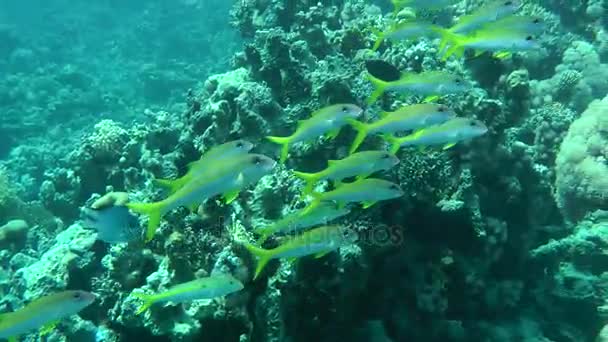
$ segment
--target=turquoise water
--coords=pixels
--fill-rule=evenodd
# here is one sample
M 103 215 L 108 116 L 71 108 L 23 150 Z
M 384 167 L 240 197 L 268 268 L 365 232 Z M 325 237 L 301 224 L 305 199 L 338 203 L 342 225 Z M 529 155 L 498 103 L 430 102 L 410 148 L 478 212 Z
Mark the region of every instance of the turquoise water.
M 427 1 L 299 0 L 9 1 L 0 3 L 0 339 L 27 341 L 351 341 L 608 342 L 607 330 L 608 142 L 608 5 L 603 1 L 533 1 L 431 0 Z

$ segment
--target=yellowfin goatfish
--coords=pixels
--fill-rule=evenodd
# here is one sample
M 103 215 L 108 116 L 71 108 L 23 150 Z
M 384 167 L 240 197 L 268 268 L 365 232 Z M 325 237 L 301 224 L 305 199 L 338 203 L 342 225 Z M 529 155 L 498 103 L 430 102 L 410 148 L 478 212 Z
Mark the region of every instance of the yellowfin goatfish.
M 340 217 L 347 215 L 351 211 L 347 208 L 338 208 L 335 203 L 325 202 L 318 206 L 313 210 L 307 211 L 303 209 L 294 212 L 266 227 L 256 229 L 254 232 L 261 236 L 257 243 L 262 244 L 270 235 L 278 233 L 287 233 L 296 231 L 322 224 L 327 224 Z
M 98 234 L 98 239 L 108 243 L 126 243 L 141 238 L 142 230 L 140 226 L 138 218 L 131 214 L 126 206 L 113 206 L 97 210 L 85 208 L 82 210 L 82 214 L 85 227 L 94 228 Z
M 442 124 L 422 129 L 410 135 L 398 138 L 390 136 L 386 137 L 387 141 L 392 144 L 391 152 L 396 153 L 400 147 L 411 146 L 426 146 L 443 145 L 443 149 L 447 149 L 459 142 L 483 135 L 488 131 L 487 127 L 480 121 L 467 118 L 456 118 Z
M 513 52 L 534 50 L 540 47 L 537 41 L 532 36 L 527 33 L 514 30 L 492 29 L 482 29 L 469 36 L 455 35 L 445 30 L 442 31 L 443 40 L 447 42 L 445 45 L 450 45 L 443 57 L 444 60 L 455 53 L 459 58 L 463 55 L 466 48 L 474 49 L 478 55 L 485 51 L 496 52 Z
M 380 113 L 381 118 L 377 121 L 370 123 L 363 123 L 352 119 L 348 121 L 357 132 L 355 139 L 350 149 L 350 153 L 354 152 L 364 140 L 367 135 L 380 133 L 385 134 L 389 134 L 403 131 L 414 130 L 442 123 L 447 121 L 455 116 L 455 113 L 445 105 L 426 103 L 421 104 L 416 104 L 405 106 L 393 112 L 384 112 Z
M 227 204 L 235 199 L 242 188 L 257 181 L 272 170 L 277 162 L 263 155 L 253 154 L 248 154 L 227 159 L 220 163 L 214 164 L 213 171 L 207 172 L 202 176 L 194 178 L 164 200 L 153 203 L 127 203 L 128 208 L 137 213 L 149 215 L 148 227 L 145 235 L 146 241 L 151 240 L 160 224 L 161 217 L 166 213 L 181 206 L 191 208 L 198 205 L 206 199 L 223 193 Z
M 396 12 L 403 8 L 408 7 L 415 9 L 434 10 L 442 9 L 446 7 L 454 4 L 457 0 L 391 0 L 392 3 Z
M 202 155 L 200 159 L 189 164 L 188 165 L 188 173 L 182 177 L 175 180 L 155 179 L 155 183 L 170 190 L 171 193 L 175 192 L 193 178 L 213 168 L 214 164 L 239 155 L 247 154 L 254 146 L 252 143 L 245 140 L 235 140 L 213 147 L 208 151 Z
M 176 304 L 198 300 L 209 300 L 236 292 L 244 288 L 243 284 L 231 275 L 227 274 L 217 274 L 209 277 L 201 278 L 177 285 L 163 292 L 156 294 L 148 294 L 135 292 L 131 294 L 144 302 L 135 314 L 139 315 L 156 303 L 162 303 L 171 302 Z
M 470 85 L 465 82 L 461 77 L 442 71 L 428 71 L 420 73 L 404 73 L 399 80 L 387 82 L 377 78 L 368 73 L 367 77 L 375 87 L 374 91 L 368 99 L 368 104 L 372 104 L 386 91 L 394 91 L 402 93 L 409 93 L 413 95 L 432 96 L 460 93 L 470 89 Z
M 80 311 L 95 301 L 95 296 L 91 293 L 83 291 L 64 291 L 37 299 L 31 302 L 22 308 L 13 312 L 0 314 L 0 339 L 7 339 L 11 342 L 16 342 L 19 336 L 40 328 L 47 330 L 52 329 L 57 322 L 62 319 L 78 313 Z
M 405 21 L 394 25 L 384 32 L 373 30 L 377 37 L 377 39 L 373 47 L 373 51 L 377 50 L 385 38 L 393 41 L 402 40 L 407 40 L 422 37 L 432 38 L 436 36 L 436 26 L 430 23 L 419 21 Z
M 341 184 L 334 190 L 322 193 L 312 193 L 313 200 L 304 210 L 313 210 L 321 203 L 327 201 L 332 201 L 336 202 L 341 206 L 351 202 L 358 202 L 362 203 L 364 209 L 368 208 L 379 201 L 392 199 L 403 196 L 404 193 L 398 185 L 385 180 L 372 178 L 358 180 L 354 182 Z
M 478 29 L 487 23 L 494 22 L 500 19 L 508 16 L 516 12 L 520 7 L 522 3 L 518 0 L 498 0 L 481 7 L 472 13 L 459 18 L 457 23 L 449 29 L 452 33 L 465 34 L 474 31 Z
M 306 181 L 306 186 L 302 194 L 307 194 L 311 193 L 316 182 L 323 180 L 327 180 L 340 181 L 348 177 L 359 176 L 359 179 L 365 178 L 378 171 L 387 170 L 391 168 L 399 163 L 399 159 L 395 156 L 385 151 L 365 151 L 353 154 L 341 160 L 332 160 L 328 161 L 328 167 L 321 171 L 314 173 L 308 173 L 293 171 L 296 176 Z
M 342 126 L 346 125 L 346 119 L 359 117 L 363 110 L 357 106 L 352 104 L 336 104 L 321 109 L 313 113 L 310 119 L 299 121 L 298 126 L 295 133 L 287 137 L 281 137 L 267 136 L 269 140 L 282 146 L 280 161 L 282 164 L 287 158 L 289 149 L 289 145 L 299 142 L 307 141 L 321 136 L 328 133 L 331 138 L 337 136 Z
M 511 30 L 524 33 L 531 35 L 537 36 L 544 32 L 546 26 L 544 22 L 540 17 L 523 15 L 525 16 L 512 15 L 499 20 L 495 22 L 487 23 L 483 25 L 482 30 L 489 29 Z
M 341 247 L 348 245 L 356 241 L 356 235 L 353 231 L 341 226 L 326 226 L 319 227 L 287 239 L 284 243 L 273 249 L 268 250 L 245 243 L 245 247 L 258 259 L 254 277 L 256 279 L 269 261 L 273 259 L 288 258 L 292 259 L 310 255 L 314 255 L 317 257 L 321 257 L 326 254 Z

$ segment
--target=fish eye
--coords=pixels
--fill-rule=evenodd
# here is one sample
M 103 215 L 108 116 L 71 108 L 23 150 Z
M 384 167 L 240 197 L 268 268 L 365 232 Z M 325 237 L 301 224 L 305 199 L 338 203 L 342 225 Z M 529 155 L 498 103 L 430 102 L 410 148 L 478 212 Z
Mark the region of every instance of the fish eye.
M 437 110 L 439 111 L 437 112 L 444 112 L 448 109 L 444 106 L 439 106 Z M 457 82 L 458 84 L 458 79 Z
M 348 107 L 344 106 L 341 108 L 342 112 L 347 112 L 348 111 Z
M 256 165 L 260 165 L 262 163 L 262 159 L 259 157 L 255 156 L 254 158 L 253 156 L 252 162 Z
M 396 185 L 391 185 L 390 188 L 392 190 L 400 190 L 398 186 Z
M 463 82 L 462 79 L 457 79 L 454 81 L 458 84 L 462 83 Z
M 384 159 L 389 159 L 390 157 L 390 155 L 388 154 L 383 154 L 382 157 Z
M 526 39 L 526 41 L 532 41 L 533 39 L 533 37 L 531 36 L 527 36 Z
M 245 145 L 240 141 L 236 143 L 236 147 L 239 148 L 243 147 Z
M 539 18 L 535 18 L 533 21 L 533 23 L 538 24 L 536 23 L 540 23 L 540 19 Z
M 77 300 L 81 299 L 82 296 L 81 296 L 80 292 L 75 292 L 72 296 L 73 298 Z
M 513 5 L 513 1 L 507 1 L 503 4 L 506 6 L 510 6 Z
M 468 124 L 472 127 L 478 126 L 478 123 L 476 121 L 472 121 Z

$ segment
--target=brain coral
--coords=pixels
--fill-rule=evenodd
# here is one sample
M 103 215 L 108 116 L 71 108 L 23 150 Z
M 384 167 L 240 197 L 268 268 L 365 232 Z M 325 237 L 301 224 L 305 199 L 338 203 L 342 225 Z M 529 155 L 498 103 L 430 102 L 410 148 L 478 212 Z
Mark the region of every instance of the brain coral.
M 572 221 L 576 221 L 582 218 L 585 214 L 598 209 L 608 209 L 608 96 L 603 99 L 592 102 L 579 119 L 572 123 L 558 153 L 556 165 L 556 200 L 566 218 Z

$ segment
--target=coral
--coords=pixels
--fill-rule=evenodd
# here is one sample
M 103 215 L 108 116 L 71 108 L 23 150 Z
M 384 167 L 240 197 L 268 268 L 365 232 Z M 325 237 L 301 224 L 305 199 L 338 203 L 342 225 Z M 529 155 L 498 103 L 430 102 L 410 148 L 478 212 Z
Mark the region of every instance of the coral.
M 608 157 L 608 153 L 605 132 L 608 128 L 608 96 L 602 100 L 595 101 L 582 113 L 580 118 L 572 123 L 557 155 L 556 169 L 555 194 L 556 200 L 566 218 L 573 221 L 579 220 L 588 213 L 597 209 L 608 209 L 608 167 L 605 162 Z
M 4 249 L 8 249 L 17 250 L 22 249 L 25 245 L 28 230 L 30 226 L 23 220 L 11 220 L 4 225 L 0 227 L 0 248 Z

